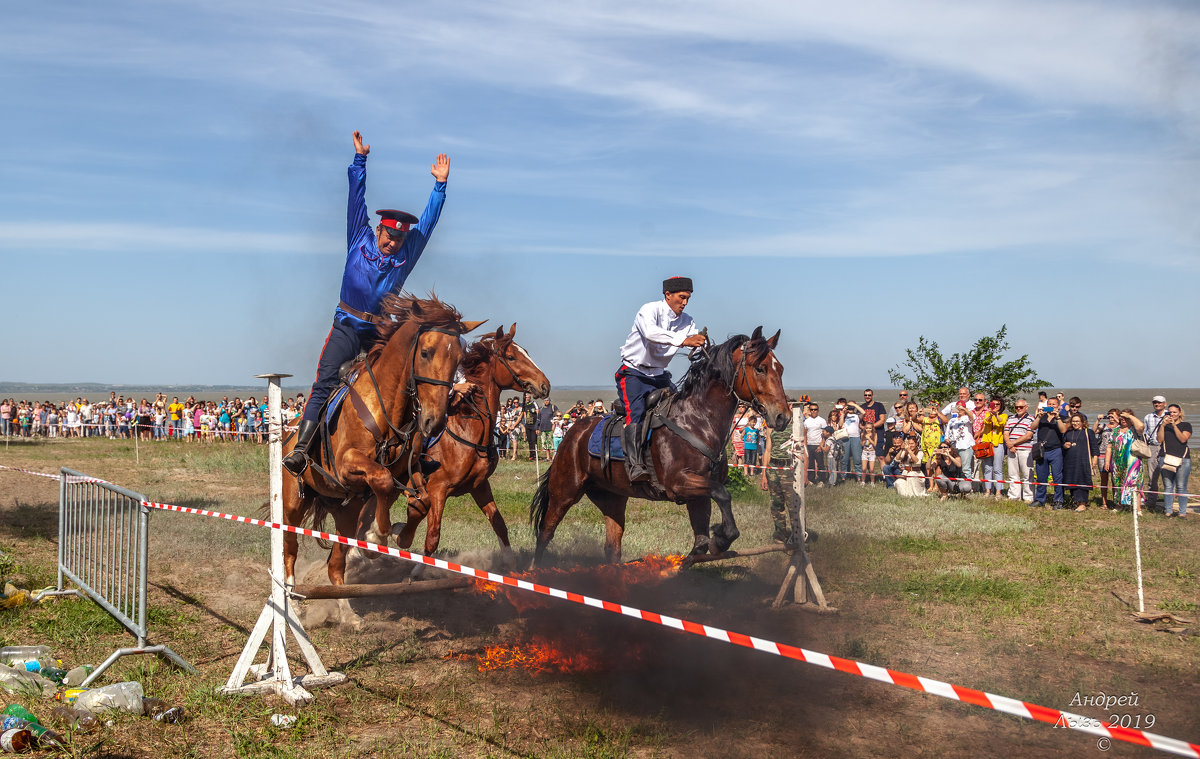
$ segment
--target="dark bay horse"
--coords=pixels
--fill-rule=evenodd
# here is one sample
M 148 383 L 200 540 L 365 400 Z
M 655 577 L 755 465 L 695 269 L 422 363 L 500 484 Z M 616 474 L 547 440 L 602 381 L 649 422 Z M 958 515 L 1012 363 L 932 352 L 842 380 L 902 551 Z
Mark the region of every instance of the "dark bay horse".
M 546 548 L 567 511 L 586 493 L 604 515 L 606 526 L 605 552 L 607 561 L 619 563 L 628 497 L 673 501 L 686 504 L 694 536 L 692 554 L 724 552 L 738 536 L 729 494 L 724 485 L 727 469 L 724 451 L 730 434 L 738 398 L 752 405 L 775 431 L 784 429 L 790 420 L 790 410 L 781 379 L 783 368 L 773 353 L 780 332 L 765 340 L 759 326 L 750 337 L 738 334 L 719 346 L 712 345 L 693 353 L 693 361 L 667 414 L 668 424 L 655 430 L 646 452 L 662 490 L 649 483 L 630 483 L 624 462 L 611 462 L 607 468 L 587 451 L 590 435 L 601 419 L 597 416 L 577 423 L 566 434 L 531 503 L 530 516 L 536 535 L 535 565 L 541 562 Z M 711 500 L 716 500 L 723 520 L 709 534 Z
M 457 310 L 432 296 L 424 300 L 403 293 L 386 295 L 382 302 L 379 338 L 351 386 L 350 396 L 338 409 L 327 447 L 317 440 L 309 450 L 314 461 L 300 478 L 285 476 L 283 492 L 284 522 L 298 527 L 310 516 L 318 529 L 328 513 L 333 515 L 339 535 L 354 536 L 363 505 L 374 498 L 378 533 L 388 535 L 391 526 L 390 509 L 418 458 L 412 454 L 444 427 L 451 381 L 463 355 L 459 337 L 483 322 L 464 322 Z M 332 584 L 343 584 L 346 546 L 335 543 L 332 547 L 327 570 Z M 284 534 L 285 578 L 292 584 L 299 539 L 294 533 Z M 294 436 L 284 444 L 284 456 L 294 445 Z M 317 471 L 318 466 L 333 477 Z
M 406 549 L 412 544 L 418 525 L 427 517 L 424 553 L 430 556 L 439 545 L 442 514 L 447 497 L 470 493 L 494 530 L 509 561 L 513 561 L 506 524 L 496 505 L 489 481 L 497 466 L 498 454 L 492 440 L 501 391 L 506 390 L 523 390 L 538 398 L 547 397 L 551 383 L 525 350 L 514 341 L 516 324 L 506 334 L 502 327 L 468 347 L 460 363 L 471 389 L 452 401 L 444 433 L 427 451 L 441 466 L 428 477 L 414 472 L 411 487 L 421 493 L 420 497 L 409 499 L 408 520 L 397 534 L 398 546 Z

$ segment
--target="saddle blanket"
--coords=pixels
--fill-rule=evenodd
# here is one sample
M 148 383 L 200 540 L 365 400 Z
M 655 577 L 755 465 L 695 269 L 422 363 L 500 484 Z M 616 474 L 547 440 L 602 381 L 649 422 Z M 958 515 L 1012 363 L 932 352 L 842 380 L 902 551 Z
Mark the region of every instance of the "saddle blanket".
M 609 420 L 614 415 L 610 414 L 602 418 L 600 422 L 594 427 L 588 442 L 587 448 L 590 455 L 598 458 L 602 458 L 602 434 Z M 611 436 L 610 453 L 611 459 L 621 461 L 625 459 L 623 451 L 623 433 Z

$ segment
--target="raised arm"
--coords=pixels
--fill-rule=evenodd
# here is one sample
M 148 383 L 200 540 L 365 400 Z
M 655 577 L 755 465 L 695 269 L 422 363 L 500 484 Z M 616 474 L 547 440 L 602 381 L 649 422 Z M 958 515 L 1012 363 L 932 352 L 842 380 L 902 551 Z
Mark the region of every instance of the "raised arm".
M 371 146 L 363 143 L 361 135 L 358 131 L 354 131 L 352 135 L 355 149 L 355 156 L 348 170 L 348 179 L 349 185 L 347 215 L 347 247 L 351 246 L 356 238 L 360 235 L 363 228 L 369 226 L 369 217 L 365 201 L 365 190 L 366 158 Z

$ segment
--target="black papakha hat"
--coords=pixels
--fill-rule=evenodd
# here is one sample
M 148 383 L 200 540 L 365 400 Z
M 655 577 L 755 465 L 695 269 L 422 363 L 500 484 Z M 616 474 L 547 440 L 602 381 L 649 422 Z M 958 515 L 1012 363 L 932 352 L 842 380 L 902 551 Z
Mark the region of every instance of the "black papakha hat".
M 670 293 L 684 291 L 693 292 L 693 284 L 690 277 L 675 276 L 664 280 L 663 283 L 663 293 Z
M 418 223 L 419 219 L 410 213 L 402 211 L 390 209 L 376 210 L 376 213 L 381 216 L 381 224 L 388 231 L 389 235 L 396 236 L 400 236 L 407 232 L 412 224 Z

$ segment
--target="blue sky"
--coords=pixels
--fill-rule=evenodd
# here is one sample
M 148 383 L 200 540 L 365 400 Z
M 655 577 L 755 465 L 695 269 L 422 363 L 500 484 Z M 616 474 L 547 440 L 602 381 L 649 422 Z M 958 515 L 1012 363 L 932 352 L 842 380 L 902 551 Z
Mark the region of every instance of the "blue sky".
M 418 293 L 432 289 L 471 318 L 518 325 L 518 339 L 558 385 L 608 385 L 633 314 L 667 275 L 688 274 L 697 286 L 689 312 L 714 335 L 783 329 L 779 353 L 788 387 L 886 385 L 886 372 L 922 334 L 956 351 L 1007 322 L 1014 353 L 1028 353 L 1041 375 L 1060 386 L 1196 386 L 1196 280 L 1200 269 L 1200 6 L 1191 2 L 849 2 L 538 2 L 275 2 L 29 3 L 5 7 L 0 28 L 0 249 L 9 337 L 0 381 L 241 384 L 268 370 L 310 378 L 336 302 L 344 254 L 346 175 L 356 128 L 370 145 L 368 206 L 422 209 L 431 185 L 428 166 L 438 151 L 452 157 L 448 196 L 441 223 L 407 286 Z M 1181 335 L 1183 349 L 1168 357 L 1145 345 L 1164 331 Z

